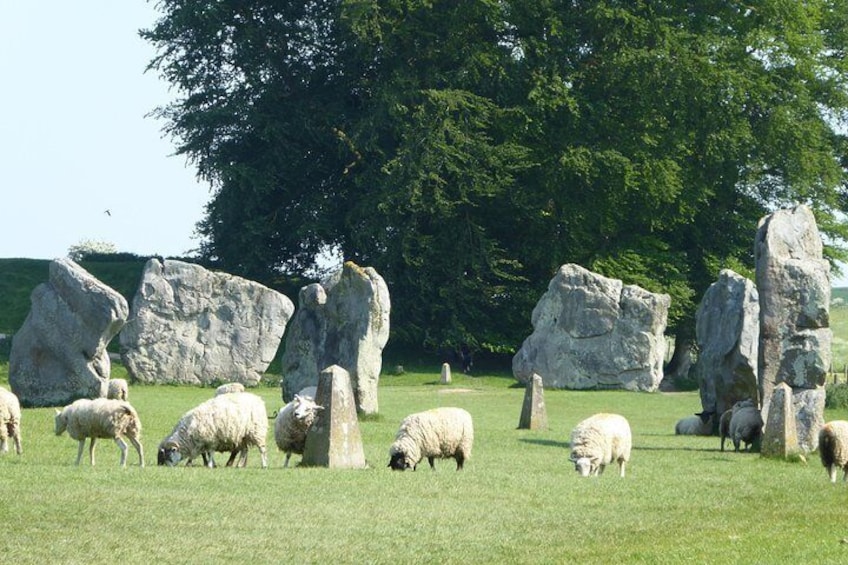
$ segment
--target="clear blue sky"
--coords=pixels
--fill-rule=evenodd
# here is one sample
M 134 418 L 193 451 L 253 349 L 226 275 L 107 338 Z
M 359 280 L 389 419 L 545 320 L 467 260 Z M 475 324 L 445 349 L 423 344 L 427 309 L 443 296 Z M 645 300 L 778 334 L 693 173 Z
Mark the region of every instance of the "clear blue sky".
M 154 72 L 143 72 L 155 51 L 138 37 L 137 30 L 151 26 L 157 17 L 154 4 L 139 0 L 0 0 L 0 211 L 0 258 L 21 257 L 50 259 L 67 255 L 68 248 L 85 239 L 111 242 L 120 251 L 171 256 L 185 255 L 199 245 L 193 230 L 211 196 L 208 185 L 197 181 L 194 170 L 181 157 L 173 156 L 174 144 L 160 132 L 164 124 L 144 115 L 172 99 L 167 86 Z M 834 286 L 848 286 L 848 275 L 833 281 Z
M 173 156 L 175 144 L 161 133 L 164 123 L 144 115 L 171 99 L 167 84 L 153 72 L 143 73 L 154 52 L 152 47 L 138 37 L 137 30 L 151 26 L 157 17 L 153 4 L 140 0 L 86 0 L 82 2 L 59 0 L 0 0 L 0 211 L 0 257 L 56 258 L 66 255 L 68 248 L 84 239 L 108 241 L 120 250 L 140 254 L 182 255 L 198 246 L 193 230 L 211 196 L 207 183 L 200 183 L 183 157 Z

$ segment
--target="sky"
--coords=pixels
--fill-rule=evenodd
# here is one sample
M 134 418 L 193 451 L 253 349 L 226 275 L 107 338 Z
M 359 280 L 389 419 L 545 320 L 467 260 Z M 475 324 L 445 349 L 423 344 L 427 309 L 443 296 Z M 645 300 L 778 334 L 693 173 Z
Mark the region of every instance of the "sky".
M 153 4 L 140 0 L 87 0 L 80 2 L 61 0 L 0 0 L 0 213 L 0 258 L 28 258 L 51 259 L 66 256 L 70 247 L 86 240 L 111 242 L 118 251 L 146 255 L 183 256 L 199 246 L 194 229 L 211 197 L 208 183 L 196 180 L 196 169 L 187 165 L 185 157 L 174 155 L 175 143 L 161 132 L 166 123 L 145 115 L 174 98 L 166 83 L 154 71 L 144 72 L 156 51 L 137 35 L 138 29 L 150 27 L 158 17 Z

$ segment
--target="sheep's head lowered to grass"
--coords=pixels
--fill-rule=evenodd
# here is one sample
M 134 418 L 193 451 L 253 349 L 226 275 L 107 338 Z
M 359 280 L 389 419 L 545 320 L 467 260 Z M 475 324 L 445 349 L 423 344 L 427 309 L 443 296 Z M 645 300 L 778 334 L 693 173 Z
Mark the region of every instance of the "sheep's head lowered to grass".
M 181 455 L 177 444 L 173 442 L 166 442 L 159 446 L 157 457 L 157 464 L 161 466 L 165 465 L 170 466 L 174 466 L 178 465 L 181 459 Z
M 411 468 L 414 470 L 415 466 L 411 464 L 407 457 L 405 453 L 401 452 L 397 452 L 392 454 L 388 465 L 391 469 L 400 471 L 404 471 Z

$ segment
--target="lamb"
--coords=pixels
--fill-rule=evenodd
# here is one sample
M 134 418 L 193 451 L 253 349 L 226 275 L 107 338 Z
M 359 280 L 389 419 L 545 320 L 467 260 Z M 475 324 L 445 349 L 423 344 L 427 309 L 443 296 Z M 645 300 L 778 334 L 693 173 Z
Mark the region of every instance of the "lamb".
M 242 383 L 236 382 L 232 382 L 223 384 L 217 387 L 215 393 L 216 396 L 224 394 L 245 392 L 245 387 Z
M 64 407 L 62 411 L 56 410 L 55 419 L 55 432 L 58 437 L 66 430 L 69 436 L 79 442 L 76 465 L 80 464 L 86 438 L 90 438 L 90 465 L 95 466 L 95 443 L 97 438 L 113 438 L 121 451 L 120 466 L 126 467 L 127 445 L 123 438 L 128 438 L 138 453 L 140 467 L 144 467 L 143 448 L 140 442 L 141 430 L 141 422 L 136 411 L 128 402 L 115 399 L 97 398 L 95 399 L 80 399 Z
M 188 466 L 198 455 L 203 457 L 205 466 L 215 467 L 211 454 L 217 451 L 241 452 L 241 465 L 245 464 L 249 446 L 254 445 L 259 449 L 262 468 L 267 467 L 266 442 L 268 427 L 268 419 L 264 401 L 253 393 L 243 392 L 218 395 L 202 403 L 184 414 L 169 435 L 159 445 L 157 461 L 159 465 L 175 466 L 184 458 Z
M 22 455 L 21 434 L 21 410 L 18 398 L 15 394 L 0 386 L 0 453 L 8 453 L 8 439 L 10 438 L 14 441 L 16 453 Z
M 471 456 L 474 434 L 471 414 L 460 408 L 442 407 L 409 415 L 402 421 L 394 441 L 389 450 L 390 457 L 389 468 L 402 471 L 411 467 L 414 471 L 419 462 L 426 457 L 431 468 L 435 470 L 434 457 L 445 458 L 453 457 L 457 464 L 457 471 L 462 470 L 464 464 Z
M 675 429 L 675 435 L 712 435 L 713 423 L 715 411 L 704 411 L 691 416 L 679 420 L 676 424 Z
M 575 469 L 582 477 L 597 476 L 603 473 L 605 466 L 617 461 L 620 468 L 620 477 L 625 477 L 625 467 L 630 458 L 632 443 L 631 429 L 627 420 L 619 414 L 598 413 L 582 421 L 572 430 L 570 443 L 571 449 L 570 460 L 575 464 Z
M 736 403 L 732 409 L 732 413 L 729 430 L 729 435 L 734 445 L 734 451 L 739 452 L 740 443 L 745 443 L 745 451 L 751 451 L 752 446 L 758 445 L 762 435 L 762 430 L 764 423 L 759 410 L 754 404 L 752 400 L 748 399 Z
M 128 382 L 124 379 L 110 379 L 108 382 L 108 386 L 106 398 L 111 399 L 128 400 Z
M 825 424 L 819 432 L 819 449 L 821 461 L 823 465 L 828 473 L 831 483 L 836 483 L 838 469 L 843 469 L 843 481 L 848 481 L 848 421 L 842 420 L 835 420 Z
M 286 404 L 278 413 L 275 420 L 274 429 L 275 442 L 280 450 L 286 453 L 284 467 L 288 467 L 289 461 L 292 453 L 303 454 L 307 433 L 318 413 L 323 407 L 316 404 L 312 397 L 296 394 L 293 400 Z

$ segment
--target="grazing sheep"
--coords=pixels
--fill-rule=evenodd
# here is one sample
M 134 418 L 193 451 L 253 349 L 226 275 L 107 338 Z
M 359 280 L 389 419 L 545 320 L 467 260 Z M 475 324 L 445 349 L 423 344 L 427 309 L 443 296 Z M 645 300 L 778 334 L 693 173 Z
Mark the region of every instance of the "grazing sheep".
M 462 469 L 465 461 L 470 459 L 473 445 L 473 425 L 471 415 L 466 411 L 459 408 L 443 407 L 409 415 L 402 422 L 395 439 L 389 450 L 390 457 L 389 468 L 402 471 L 411 468 L 415 470 L 419 462 L 426 457 L 431 468 L 435 471 L 434 462 L 435 457 L 444 458 L 453 457 L 456 461 L 458 471 Z
M 691 416 L 683 418 L 676 423 L 675 430 L 676 435 L 712 435 L 713 423 L 715 411 L 704 411 Z
M 736 403 L 732 409 L 732 414 L 729 429 L 729 435 L 734 445 L 734 451 L 739 452 L 740 442 L 745 443 L 745 451 L 751 451 L 752 445 L 758 444 L 761 438 L 764 423 L 759 410 L 754 404 L 753 400 L 748 399 Z
M 275 420 L 274 429 L 275 442 L 280 450 L 286 453 L 284 467 L 288 467 L 289 461 L 292 453 L 303 455 L 307 432 L 317 416 L 317 413 L 324 408 L 316 404 L 312 397 L 296 394 L 293 400 L 286 404 L 278 413 Z
M 721 441 L 720 446 L 721 452 L 725 451 L 725 441 L 730 435 L 730 423 L 733 413 L 733 408 L 727 410 L 721 415 L 719 423 L 719 430 Z
M 86 438 L 90 438 L 90 465 L 95 466 L 95 443 L 97 438 L 113 438 L 121 451 L 120 466 L 126 467 L 127 445 L 123 438 L 128 438 L 138 452 L 140 468 L 144 466 L 143 449 L 140 441 L 141 423 L 136 411 L 128 402 L 115 399 L 97 398 L 92 400 L 88 399 L 80 399 L 64 407 L 62 411 L 56 410 L 55 419 L 55 432 L 57 436 L 67 430 L 69 436 L 79 442 L 76 465 L 80 464 Z
M 157 460 L 159 465 L 175 466 L 184 458 L 188 466 L 198 456 L 203 457 L 204 464 L 209 467 L 214 467 L 214 461 L 210 455 L 216 451 L 241 452 L 241 465 L 246 463 L 247 452 L 249 445 L 254 445 L 260 450 L 262 468 L 267 467 L 266 443 L 268 419 L 264 401 L 256 394 L 244 392 L 223 394 L 212 398 L 185 413 L 178 422 L 169 436 L 162 440 L 159 446 Z
M 620 477 L 625 477 L 625 466 L 630 458 L 632 439 L 629 423 L 623 416 L 616 414 L 599 413 L 592 416 L 582 421 L 572 430 L 570 443 L 571 449 L 570 460 L 574 462 L 576 471 L 583 477 L 594 476 L 602 474 L 606 465 L 618 462 L 620 469 Z
M 124 379 L 110 379 L 108 382 L 108 386 L 106 398 L 111 399 L 128 400 L 128 382 Z
M 215 393 L 216 396 L 224 394 L 245 392 L 245 387 L 242 383 L 236 382 L 222 384 L 217 387 Z
M 8 453 L 8 439 L 10 438 L 14 441 L 16 453 L 22 455 L 21 436 L 21 410 L 18 398 L 15 394 L 0 386 L 0 453 Z
M 848 421 L 840 420 L 835 420 L 825 424 L 819 432 L 819 449 L 821 461 L 827 472 L 832 483 L 836 482 L 838 469 L 843 469 L 843 481 L 848 481 Z

